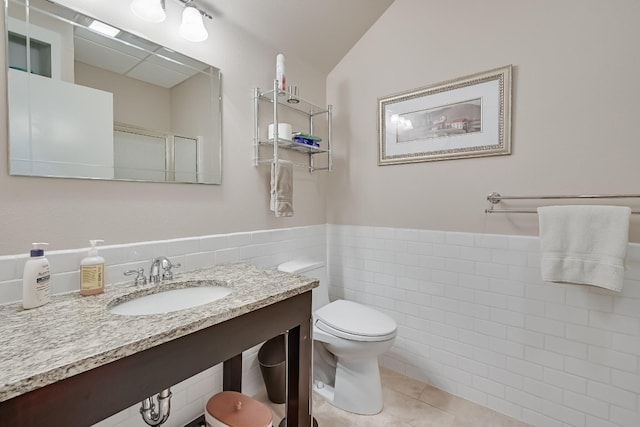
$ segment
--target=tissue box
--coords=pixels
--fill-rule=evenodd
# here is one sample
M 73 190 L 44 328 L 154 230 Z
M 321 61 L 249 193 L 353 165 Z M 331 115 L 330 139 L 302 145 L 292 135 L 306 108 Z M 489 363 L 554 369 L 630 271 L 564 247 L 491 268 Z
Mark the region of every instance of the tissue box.
M 307 145 L 313 147 L 319 148 L 320 146 L 319 142 L 311 139 L 300 136 L 294 136 L 292 141 L 299 143 Z

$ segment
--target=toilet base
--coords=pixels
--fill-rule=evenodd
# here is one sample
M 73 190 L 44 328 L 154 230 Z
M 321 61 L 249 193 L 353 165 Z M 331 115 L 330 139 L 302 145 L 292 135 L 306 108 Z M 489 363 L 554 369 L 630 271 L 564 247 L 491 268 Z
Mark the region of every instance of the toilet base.
M 374 415 L 379 413 L 383 408 L 382 388 L 377 358 L 350 358 L 346 360 L 338 360 L 335 378 L 335 387 L 315 381 L 313 390 L 331 404 L 345 411 L 363 415 Z
M 325 384 L 319 381 L 313 383 L 313 391 L 323 398 L 325 400 L 333 404 L 335 390 L 331 385 Z

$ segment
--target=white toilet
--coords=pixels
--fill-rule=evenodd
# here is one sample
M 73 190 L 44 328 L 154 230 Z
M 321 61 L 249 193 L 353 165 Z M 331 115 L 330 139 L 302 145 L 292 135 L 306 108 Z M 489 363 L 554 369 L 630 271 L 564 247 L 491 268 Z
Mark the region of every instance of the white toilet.
M 302 259 L 283 263 L 277 267 L 281 271 L 302 275 L 320 280 L 319 286 L 313 290 L 313 338 L 314 342 L 313 381 L 313 390 L 338 408 L 358 414 L 371 415 L 379 413 L 383 409 L 382 390 L 378 362 L 378 357 L 392 346 L 397 333 L 397 326 L 394 320 L 385 314 L 367 306 L 352 301 L 340 300 L 329 302 L 327 270 L 323 262 Z

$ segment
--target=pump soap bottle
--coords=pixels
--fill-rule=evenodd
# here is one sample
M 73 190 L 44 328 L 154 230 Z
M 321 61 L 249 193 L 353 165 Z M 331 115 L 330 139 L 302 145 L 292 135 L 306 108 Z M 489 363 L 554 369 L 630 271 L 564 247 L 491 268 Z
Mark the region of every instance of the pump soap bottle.
M 32 248 L 30 252 L 30 257 L 25 264 L 23 276 L 23 309 L 32 309 L 44 305 L 50 301 L 50 267 L 49 262 L 44 255 L 44 250 L 40 247 L 49 243 L 32 243 Z
M 82 259 L 80 272 L 81 282 L 80 293 L 85 296 L 99 294 L 104 292 L 104 258 L 98 255 L 96 244 L 100 242 L 104 242 L 104 240 L 90 240 L 91 247 L 88 252 L 88 256 Z

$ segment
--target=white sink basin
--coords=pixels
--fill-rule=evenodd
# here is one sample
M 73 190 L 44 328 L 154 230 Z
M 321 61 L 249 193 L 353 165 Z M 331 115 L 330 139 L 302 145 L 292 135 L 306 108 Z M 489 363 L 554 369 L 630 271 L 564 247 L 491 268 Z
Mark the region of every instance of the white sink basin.
M 231 293 L 231 289 L 218 286 L 199 286 L 176 289 L 172 289 L 153 294 L 138 297 L 115 305 L 108 309 L 110 313 L 129 316 L 158 314 L 172 312 L 197 307 L 223 298 Z

